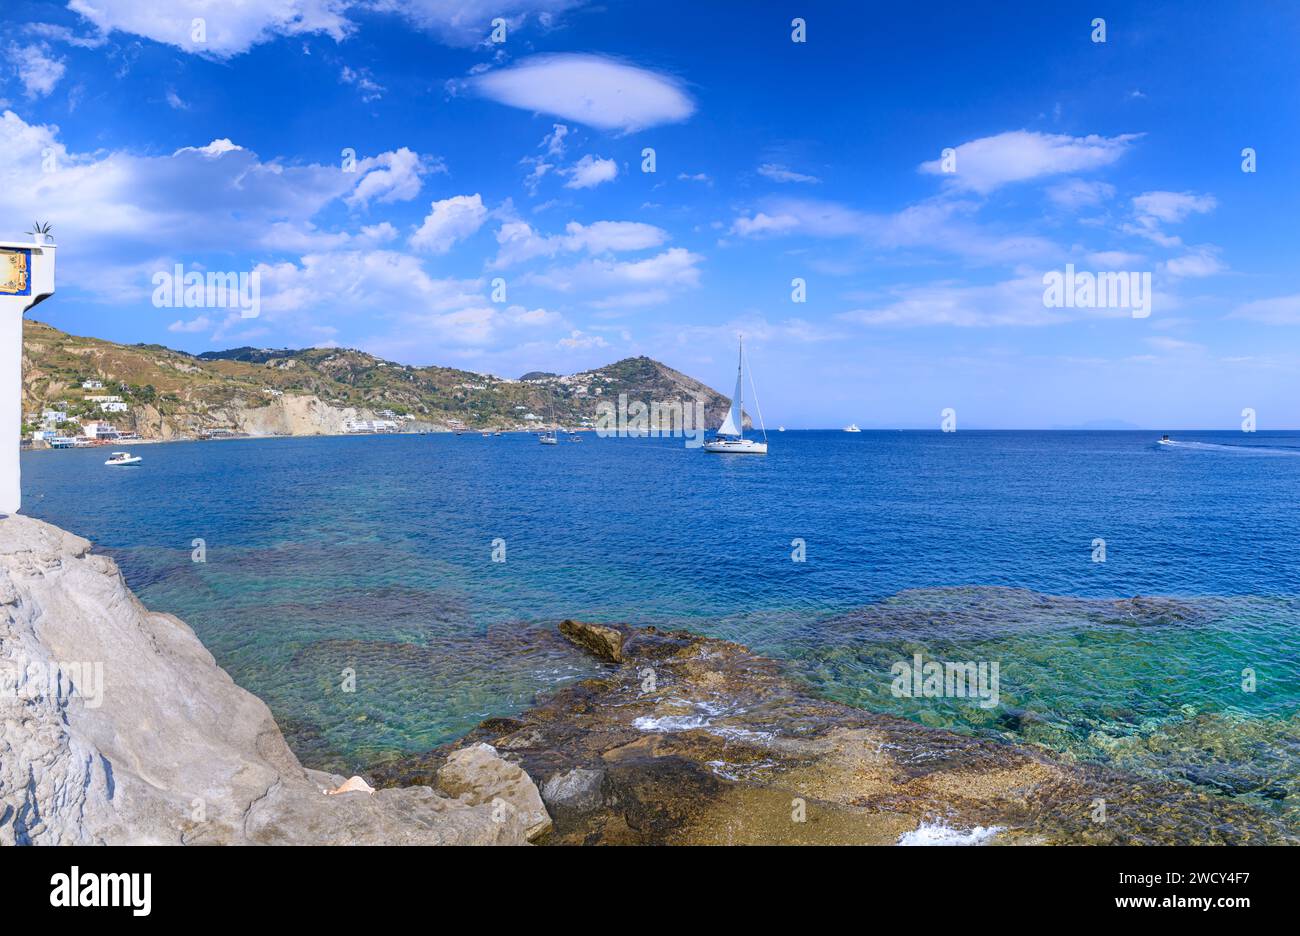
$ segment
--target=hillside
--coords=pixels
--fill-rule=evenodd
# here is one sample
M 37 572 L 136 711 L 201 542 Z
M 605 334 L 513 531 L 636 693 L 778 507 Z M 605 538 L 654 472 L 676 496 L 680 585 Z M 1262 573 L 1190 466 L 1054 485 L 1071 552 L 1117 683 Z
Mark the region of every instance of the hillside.
M 390 362 L 357 350 L 334 348 L 287 350 L 243 348 L 192 355 L 156 345 L 122 345 L 68 334 L 32 319 L 24 323 L 23 413 L 34 415 L 56 406 L 81 421 L 108 419 L 120 430 L 138 432 L 142 438 L 182 438 L 222 431 L 255 435 L 310 435 L 342 432 L 349 419 L 373 420 L 386 410 L 406 418 L 409 429 L 446 429 L 460 422 L 469 428 L 531 428 L 538 422 L 523 418 L 531 412 L 549 424 L 552 405 L 558 422 L 569 427 L 594 419 L 598 403 L 626 393 L 630 401 L 705 401 L 708 427 L 718 426 L 730 401 L 703 384 L 648 357 L 629 358 L 597 369 L 563 377 L 536 372 L 516 381 L 447 367 L 413 367 Z M 86 395 L 117 395 L 126 406 L 125 412 L 104 414 Z M 103 388 L 82 388 L 85 381 L 99 381 Z

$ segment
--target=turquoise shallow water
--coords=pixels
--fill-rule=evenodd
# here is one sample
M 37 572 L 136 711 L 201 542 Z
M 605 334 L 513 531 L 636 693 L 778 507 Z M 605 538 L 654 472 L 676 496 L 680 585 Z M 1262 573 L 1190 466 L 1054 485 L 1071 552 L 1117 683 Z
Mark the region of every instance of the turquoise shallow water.
M 267 700 L 305 762 L 342 768 L 453 739 L 488 715 L 520 710 L 538 692 L 591 672 L 586 659 L 534 637 L 565 616 L 677 626 L 732 639 L 789 662 L 792 672 L 835 698 L 930 723 L 1043 745 L 1070 757 L 1105 762 L 1294 814 L 1300 762 L 1300 542 L 1294 520 L 1300 486 L 1300 433 L 1184 433 L 1179 447 L 1156 447 L 1153 433 L 981 432 L 774 433 L 767 458 L 712 457 L 671 440 L 600 440 L 540 447 L 532 436 L 410 436 L 247 440 L 141 447 L 142 469 L 105 469 L 103 451 L 28 452 L 23 459 L 26 512 L 86 535 L 115 558 L 147 605 L 184 617 L 235 679 Z M 909 699 L 891 695 L 890 665 L 919 651 L 931 659 L 999 661 L 1002 704 L 985 710 L 965 699 Z M 1174 602 L 1115 605 L 1134 595 L 1175 597 Z M 195 538 L 206 540 L 207 562 L 190 561 Z M 356 672 L 356 692 L 340 692 L 345 667 Z M 793 540 L 804 540 L 807 562 L 792 562 Z M 1095 538 L 1106 540 L 1106 562 L 1093 562 Z M 496 538 L 505 540 L 506 562 L 491 561 Z M 1256 672 L 1256 691 L 1241 689 L 1245 669 Z

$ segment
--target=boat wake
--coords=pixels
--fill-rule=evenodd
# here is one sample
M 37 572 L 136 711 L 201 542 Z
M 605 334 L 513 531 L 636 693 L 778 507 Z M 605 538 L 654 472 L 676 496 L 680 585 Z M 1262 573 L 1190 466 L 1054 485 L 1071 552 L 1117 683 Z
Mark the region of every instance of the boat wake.
M 1251 445 L 1239 445 L 1227 443 L 1220 443 L 1168 440 L 1159 443 L 1159 447 L 1187 451 L 1217 452 L 1238 455 L 1295 456 L 1300 456 L 1300 448 Z

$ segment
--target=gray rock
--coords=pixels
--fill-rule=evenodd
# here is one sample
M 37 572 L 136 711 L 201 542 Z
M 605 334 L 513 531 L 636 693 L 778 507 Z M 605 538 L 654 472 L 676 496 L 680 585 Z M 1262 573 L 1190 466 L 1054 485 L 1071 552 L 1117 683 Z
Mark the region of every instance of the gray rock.
M 438 787 L 448 795 L 475 806 L 490 805 L 498 821 L 505 816 L 515 817 L 524 824 L 528 841 L 535 841 L 551 829 L 551 821 L 535 784 L 521 768 L 502 759 L 490 744 L 479 743 L 453 752 L 437 773 Z
M 88 541 L 31 518 L 11 516 L 0 521 L 0 844 L 524 844 L 546 814 L 535 785 L 519 767 L 501 760 L 491 748 L 476 753 L 455 797 L 421 786 L 325 795 L 347 779 L 304 769 L 285 742 L 266 704 L 234 683 L 186 624 L 171 615 L 149 612 L 129 590 L 112 560 L 91 553 Z M 505 811 L 492 803 L 495 796 L 519 807 Z
M 604 805 L 603 786 L 606 774 L 603 770 L 576 768 L 566 772 L 553 775 L 541 787 L 541 797 L 548 810 L 559 823 L 583 817 L 598 810 Z

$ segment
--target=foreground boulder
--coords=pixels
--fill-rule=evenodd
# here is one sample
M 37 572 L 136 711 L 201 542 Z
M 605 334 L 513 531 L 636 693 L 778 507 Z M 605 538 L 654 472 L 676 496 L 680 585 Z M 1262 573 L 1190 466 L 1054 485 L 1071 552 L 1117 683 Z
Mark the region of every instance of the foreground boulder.
M 149 612 L 129 590 L 112 560 L 91 553 L 88 541 L 29 517 L 0 518 L 0 844 L 524 844 L 551 823 L 530 777 L 483 744 L 473 755 L 473 770 L 460 772 L 455 795 L 424 786 L 368 790 L 364 782 L 304 769 L 285 742 L 266 704 L 232 682 L 186 624 L 171 615 Z

